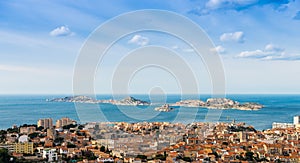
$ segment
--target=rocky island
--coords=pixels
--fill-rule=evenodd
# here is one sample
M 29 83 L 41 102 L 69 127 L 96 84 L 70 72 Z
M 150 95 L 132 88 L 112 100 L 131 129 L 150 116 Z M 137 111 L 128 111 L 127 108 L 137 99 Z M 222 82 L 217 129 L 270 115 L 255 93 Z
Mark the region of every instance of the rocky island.
M 156 107 L 154 110 L 162 112 L 169 112 L 173 110 L 174 109 L 170 107 L 169 104 L 165 104 L 160 107 Z
M 130 96 L 121 100 L 107 99 L 109 100 L 98 100 L 88 96 L 69 96 L 67 97 L 51 99 L 46 101 L 53 102 L 66 102 L 83 103 L 91 103 L 95 104 L 100 103 L 107 103 L 115 105 L 128 105 L 132 106 L 143 105 L 149 105 L 151 104 L 145 101 L 140 100 Z
M 47 99 L 46 101 L 51 102 L 69 102 L 84 103 L 99 103 L 99 100 L 97 100 L 88 96 L 66 96 L 68 97 L 59 98 L 49 99 L 51 100 Z
M 140 100 L 130 96 L 128 97 L 123 99 L 119 101 L 115 100 L 112 104 L 117 105 L 135 105 L 133 106 L 140 105 L 149 105 L 151 104 L 145 101 Z
M 247 110 L 258 110 L 264 107 L 263 106 L 263 105 L 256 103 L 248 103 L 250 102 L 244 103 L 242 104 L 236 101 L 226 98 L 210 98 L 206 100 L 206 102 L 199 100 L 184 100 L 174 103 L 176 104 L 171 104 L 171 106 L 175 106 L 194 107 L 203 107 L 211 109 L 228 109 Z

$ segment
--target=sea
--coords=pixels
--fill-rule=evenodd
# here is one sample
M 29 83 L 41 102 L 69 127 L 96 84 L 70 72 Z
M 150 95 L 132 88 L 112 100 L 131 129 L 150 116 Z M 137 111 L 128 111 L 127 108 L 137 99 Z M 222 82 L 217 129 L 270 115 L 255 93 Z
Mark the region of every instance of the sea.
M 266 95 L 268 94 L 234 94 L 226 95 L 226 97 L 242 103 L 245 102 L 255 102 L 264 105 L 264 108 L 256 111 L 247 111 L 231 109 L 225 110 L 215 110 L 203 108 L 174 107 L 174 110 L 170 112 L 158 112 L 153 109 L 165 103 L 174 103 L 181 100 L 190 99 L 198 99 L 205 100 L 212 95 L 150 95 L 142 95 L 130 95 L 134 97 L 154 104 L 150 106 L 117 106 L 109 104 L 83 104 L 63 102 L 50 102 L 49 99 L 64 97 L 68 95 L 0 95 L 0 129 L 7 129 L 14 125 L 31 124 L 36 124 L 38 119 L 43 118 L 52 118 L 54 121 L 63 117 L 68 117 L 75 120 L 79 123 L 83 124 L 89 122 L 127 122 L 131 123 L 136 122 L 152 122 L 156 121 L 161 122 L 178 122 L 182 123 L 201 122 L 209 122 L 209 115 L 216 115 L 218 122 L 230 122 L 234 121 L 237 123 L 244 122 L 248 125 L 254 126 L 256 130 L 263 130 L 271 128 L 273 122 L 279 122 L 292 123 L 294 115 L 300 115 L 300 95 L 276 94 Z M 109 95 L 97 95 L 96 99 L 122 99 L 124 95 L 119 95 L 115 96 Z

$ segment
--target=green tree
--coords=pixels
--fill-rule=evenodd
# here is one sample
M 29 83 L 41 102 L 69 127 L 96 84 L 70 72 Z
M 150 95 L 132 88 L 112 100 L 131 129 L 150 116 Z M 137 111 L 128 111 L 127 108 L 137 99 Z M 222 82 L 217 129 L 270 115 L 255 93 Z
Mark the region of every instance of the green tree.
M 189 157 L 183 157 L 182 160 L 188 162 L 192 162 L 192 159 Z
M 6 137 L 7 131 L 3 130 L 1 130 L 0 133 L 0 142 L 4 142 Z
M 30 139 L 36 138 L 39 134 L 40 133 L 32 133 L 27 136 L 31 138 Z
M 145 159 L 147 159 L 147 156 L 143 155 L 137 155 L 136 158 Z
M 162 155 L 163 154 L 159 154 L 155 156 L 155 159 L 159 159 L 160 160 L 165 161 L 167 156 L 166 154 Z
M 101 152 L 105 152 L 105 147 L 103 146 L 101 146 L 100 149 Z
M 45 128 L 42 126 L 41 126 L 37 127 L 38 132 L 39 131 L 41 131 Z
M 6 130 L 10 133 L 15 133 L 13 132 L 19 133 L 19 129 L 17 128 L 9 128 Z
M 67 148 L 75 148 L 76 146 L 76 145 L 69 142 L 68 141 Z
M 74 124 L 76 125 L 72 124 L 68 124 L 70 125 L 63 126 L 63 129 L 67 129 L 74 128 L 78 125 Z
M 10 162 L 10 159 L 13 158 L 13 157 L 9 155 L 8 150 L 3 148 L 0 148 L 0 163 L 5 163 Z
M 254 159 L 253 154 L 254 156 L 254 153 L 250 151 L 246 152 L 246 160 L 251 161 L 255 160 Z

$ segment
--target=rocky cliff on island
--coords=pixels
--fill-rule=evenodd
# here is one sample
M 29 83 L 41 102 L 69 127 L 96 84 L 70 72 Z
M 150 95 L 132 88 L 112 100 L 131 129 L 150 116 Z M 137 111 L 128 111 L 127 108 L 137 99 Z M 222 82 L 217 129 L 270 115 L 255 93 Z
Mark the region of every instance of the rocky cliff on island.
M 113 104 L 118 105 L 135 105 L 133 106 L 140 105 L 149 105 L 151 104 L 145 101 L 140 100 L 130 96 L 128 97 L 123 99 L 119 101 L 116 100 Z
M 94 99 L 88 96 L 68 96 L 66 97 L 60 98 L 56 98 L 49 100 L 48 98 L 47 101 L 52 102 L 69 102 L 84 103 L 99 103 L 99 100 Z
M 170 105 L 175 106 L 194 107 L 203 107 L 211 109 L 229 109 L 246 110 L 258 110 L 264 107 L 263 106 L 263 105 L 256 103 L 249 103 L 251 102 L 244 103 L 242 104 L 236 101 L 226 98 L 210 98 L 206 100 L 206 102 L 199 100 L 183 100 Z
M 162 112 L 169 112 L 173 110 L 173 108 L 172 108 L 167 104 L 165 104 L 160 107 L 156 107 L 154 110 Z
M 51 99 L 46 101 L 53 102 L 66 102 L 83 103 L 94 103 L 92 104 L 101 103 L 107 103 L 115 105 L 128 105 L 132 106 L 143 105 L 149 105 L 151 104 L 145 101 L 140 100 L 130 96 L 121 100 L 107 99 L 109 100 L 98 100 L 88 96 L 69 96 L 67 97 Z

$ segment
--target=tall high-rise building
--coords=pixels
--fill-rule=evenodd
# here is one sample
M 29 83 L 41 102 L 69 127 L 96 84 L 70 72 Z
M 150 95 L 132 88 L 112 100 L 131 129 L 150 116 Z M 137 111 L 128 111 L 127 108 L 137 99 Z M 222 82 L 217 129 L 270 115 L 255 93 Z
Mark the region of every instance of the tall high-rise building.
M 300 124 L 300 116 L 298 114 L 296 117 L 295 115 L 293 119 L 294 125 L 296 125 Z
M 47 118 L 43 119 L 39 119 L 37 123 L 37 127 L 40 127 L 41 126 L 45 128 L 45 129 L 49 128 L 53 128 L 53 122 L 51 118 Z
M 76 124 L 76 121 L 73 120 L 67 117 L 63 117 L 65 118 L 62 118 L 56 121 L 56 128 L 60 128 L 64 126 L 72 124 Z

